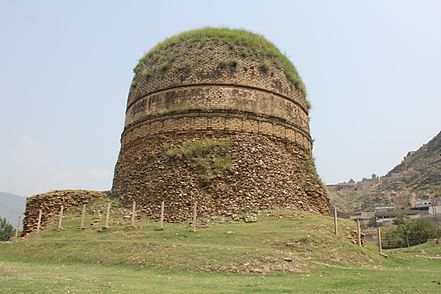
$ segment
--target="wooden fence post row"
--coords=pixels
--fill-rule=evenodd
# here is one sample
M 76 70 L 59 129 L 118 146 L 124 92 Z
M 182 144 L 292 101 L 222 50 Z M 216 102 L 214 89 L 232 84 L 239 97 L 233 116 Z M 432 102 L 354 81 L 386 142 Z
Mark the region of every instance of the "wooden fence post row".
M 197 232 L 197 201 L 193 203 L 192 216 L 192 225 L 191 227 L 193 232 Z M 160 222 L 160 231 L 165 229 L 164 223 L 165 201 L 161 201 Z M 79 229 L 85 229 L 85 221 L 87 210 L 86 211 L 87 206 L 84 204 L 82 207 L 81 217 Z M 106 215 L 104 228 L 107 229 L 109 228 L 111 204 L 109 201 L 106 208 Z M 64 210 L 64 206 L 61 204 L 58 217 L 58 223 L 57 228 L 62 229 Z M 131 226 L 135 226 L 137 213 L 136 212 L 136 202 L 133 200 L 131 222 Z M 42 218 L 43 213 L 41 208 L 39 209 L 39 212 L 37 226 L 37 233 L 41 232 Z M 18 236 L 19 228 L 21 221 L 21 217 L 19 217 L 16 228 L 16 236 Z

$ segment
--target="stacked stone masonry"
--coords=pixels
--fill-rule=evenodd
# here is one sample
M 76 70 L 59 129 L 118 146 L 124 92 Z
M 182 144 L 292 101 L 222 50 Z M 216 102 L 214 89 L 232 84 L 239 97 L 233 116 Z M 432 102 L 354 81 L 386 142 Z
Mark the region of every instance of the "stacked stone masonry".
M 136 87 L 132 87 L 128 102 L 128 108 L 137 100 L 149 94 L 166 89 L 177 87 L 199 85 L 242 85 L 256 88 L 279 94 L 286 97 L 297 103 L 306 111 L 308 107 L 305 99 L 301 92 L 288 80 L 278 61 L 274 60 L 272 68 L 266 71 L 262 70 L 262 65 L 261 60 L 252 55 L 239 55 L 227 45 L 213 42 L 207 42 L 203 47 L 195 46 L 189 46 L 185 43 L 177 44 L 171 48 L 163 49 L 162 56 L 172 56 L 173 61 L 171 61 L 172 67 L 168 70 L 161 69 L 161 58 L 151 58 L 146 61 L 146 66 L 153 71 L 153 74 L 147 76 L 141 71 L 135 75 Z M 234 61 L 235 65 L 224 64 L 230 61 Z M 185 65 L 190 61 L 190 69 Z
M 270 119 L 250 113 L 236 113 L 232 112 L 222 113 L 196 112 L 191 113 L 170 115 L 152 118 L 140 124 L 126 130 L 122 140 L 122 145 L 124 146 L 135 140 L 145 137 L 153 136 L 165 133 L 198 132 L 202 131 L 209 132 L 242 133 L 253 133 L 270 136 L 282 139 L 285 139 L 297 144 L 307 152 L 311 152 L 312 146 L 309 136 L 303 131 L 283 122 L 275 123 L 274 119 Z
M 142 206 L 140 208 L 148 217 L 159 218 L 161 200 L 166 202 L 165 217 L 167 221 L 181 221 L 191 219 L 192 203 L 198 201 L 198 213 L 203 216 L 221 215 L 230 212 L 254 211 L 279 207 L 300 209 L 322 213 L 328 213 L 328 201 L 322 185 L 313 172 L 314 168 L 304 150 L 289 141 L 257 134 L 219 133 L 193 132 L 195 133 L 184 133 L 162 134 L 134 141 L 122 149 L 115 175 L 113 191 L 119 195 L 125 206 L 129 207 L 134 200 Z M 164 153 L 172 148 L 181 146 L 187 142 L 203 142 L 207 140 L 227 140 L 231 145 L 228 150 L 232 163 L 231 169 L 217 176 L 209 177 L 204 169 L 194 165 L 195 160 L 171 158 Z M 220 155 L 213 152 L 208 155 L 215 158 Z
M 159 91 L 145 96 L 137 100 L 131 105 L 126 114 L 126 127 L 135 124 L 146 116 L 158 114 L 163 114 L 174 111 L 183 111 L 194 108 L 207 110 L 228 109 L 235 109 L 278 117 L 283 119 L 309 133 L 309 127 L 308 114 L 303 108 L 286 97 L 274 93 L 240 86 L 200 85 L 198 86 L 189 86 L 176 89 Z
M 102 192 L 79 190 L 63 190 L 61 191 L 55 191 L 37 195 L 27 198 L 25 216 L 23 223 L 23 235 L 26 235 L 37 230 L 39 210 L 42 210 L 41 228 L 43 229 L 51 218 L 58 216 L 62 205 L 66 209 L 73 206 L 79 206 L 88 203 L 93 200 L 103 196 Z
M 306 99 L 287 79 L 280 65 L 274 64 L 270 71 L 261 71 L 261 62 L 254 57 L 238 56 L 224 43 L 209 42 L 203 47 L 178 44 L 173 48 L 165 49 L 163 55 L 173 55 L 172 68 L 166 71 L 161 70 L 160 59 L 149 59 L 145 66 L 154 72 L 146 78 L 142 71 L 135 75 L 128 101 L 125 124 L 125 130 L 122 136 L 122 145 L 141 137 L 176 131 L 203 129 L 210 130 L 241 131 L 268 135 L 291 140 L 311 152 L 312 141 L 309 135 L 309 122 Z M 167 115 L 191 111 L 199 110 L 203 118 L 179 116 L 167 117 Z M 242 117 L 227 115 L 226 110 L 233 112 L 242 111 Z M 222 62 L 232 60 L 236 62 L 234 67 L 227 65 L 221 67 Z M 183 70 L 185 62 L 191 60 L 192 68 Z M 210 124 L 217 119 L 223 122 Z M 182 54 L 174 54 L 168 51 L 180 52 Z
M 221 214 L 230 211 L 254 210 L 278 207 L 290 207 L 326 213 L 330 208 L 324 187 L 317 176 L 311 159 L 312 141 L 309 130 L 308 104 L 303 94 L 287 77 L 279 60 L 273 58 L 270 65 L 263 66 L 262 58 L 242 48 L 234 48 L 221 40 L 210 39 L 202 43 L 178 42 L 142 60 L 133 80 L 127 103 L 125 127 L 121 137 L 121 150 L 116 167 L 112 190 L 128 207 L 134 199 L 150 217 L 157 217 L 161 200 L 166 201 L 166 219 L 173 221 L 188 219 L 191 214 L 191 202 L 198 201 L 200 212 L 205 215 Z M 230 141 L 228 156 L 233 161 L 230 168 L 212 177 L 195 165 L 195 159 L 171 159 L 165 155 L 172 148 L 178 148 L 189 142 L 202 142 L 213 139 Z M 221 155 L 215 151 L 204 154 L 206 162 L 212 162 Z

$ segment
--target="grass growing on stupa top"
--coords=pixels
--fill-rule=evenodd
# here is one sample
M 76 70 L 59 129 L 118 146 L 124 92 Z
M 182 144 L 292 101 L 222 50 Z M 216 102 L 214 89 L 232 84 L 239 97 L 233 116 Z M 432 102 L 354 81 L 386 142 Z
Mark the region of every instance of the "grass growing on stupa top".
M 181 33 L 168 38 L 158 44 L 144 55 L 134 70 L 136 74 L 141 69 L 146 60 L 157 54 L 161 55 L 162 51 L 177 44 L 184 42 L 190 44 L 197 43 L 202 46 L 206 41 L 215 40 L 219 40 L 227 43 L 230 49 L 245 50 L 249 53 L 258 55 L 262 60 L 263 67 L 268 67 L 268 61 L 276 60 L 279 61 L 288 79 L 294 84 L 296 88 L 302 92 L 305 97 L 307 96 L 306 88 L 297 70 L 292 62 L 274 44 L 267 40 L 264 36 L 244 30 L 240 29 L 214 28 L 202 28 Z M 170 59 L 162 56 L 162 59 Z

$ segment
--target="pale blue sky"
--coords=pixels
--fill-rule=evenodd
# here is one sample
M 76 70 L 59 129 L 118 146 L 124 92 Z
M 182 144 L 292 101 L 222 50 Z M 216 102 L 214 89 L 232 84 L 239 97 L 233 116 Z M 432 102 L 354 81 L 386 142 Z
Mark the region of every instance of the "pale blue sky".
M 190 29 L 207 26 L 243 28 L 262 34 L 272 41 L 293 61 L 305 82 L 313 108 L 310 114 L 312 134 L 315 140 L 314 151 L 319 174 L 326 184 L 369 176 L 374 172 L 381 176 L 396 165 L 409 150 L 414 150 L 441 131 L 441 16 L 441 0 L 394 1 L 187 1 L 1 1 L 0 8 L 0 191 L 29 195 L 55 189 L 76 188 L 105 190 L 110 189 L 123 125 L 125 106 L 133 68 L 144 52 L 168 36 Z

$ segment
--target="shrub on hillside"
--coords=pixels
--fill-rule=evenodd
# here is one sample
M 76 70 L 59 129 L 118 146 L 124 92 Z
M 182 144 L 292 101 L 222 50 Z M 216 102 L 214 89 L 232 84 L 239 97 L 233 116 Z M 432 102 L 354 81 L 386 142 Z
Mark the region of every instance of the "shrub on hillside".
M 398 226 L 398 229 L 403 239 L 409 240 L 409 244 L 410 246 L 419 244 L 427 242 L 430 238 L 436 238 L 437 234 L 437 228 L 430 220 L 424 219 L 418 219 L 406 221 L 401 225 Z
M 438 231 L 437 227 L 429 220 L 425 219 L 404 220 L 395 222 L 396 226 L 392 227 L 385 228 L 383 236 L 383 248 L 394 248 L 412 246 L 424 243 L 428 241 L 429 239 L 437 237 Z
M 12 225 L 8 223 L 6 219 L 4 218 L 0 218 L 0 241 L 7 241 L 11 239 L 13 235 L 14 231 L 14 229 Z

